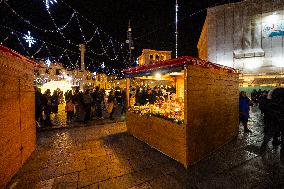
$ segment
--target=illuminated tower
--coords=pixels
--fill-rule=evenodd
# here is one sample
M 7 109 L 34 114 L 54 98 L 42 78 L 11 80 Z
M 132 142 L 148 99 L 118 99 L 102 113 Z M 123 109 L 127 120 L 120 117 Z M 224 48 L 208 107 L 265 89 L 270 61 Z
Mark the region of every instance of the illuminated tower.
M 85 44 L 80 44 L 81 58 L 81 70 L 84 71 L 85 71 L 85 68 L 84 57 L 86 49 L 85 48 Z
M 175 58 L 177 58 L 178 54 L 178 0 L 176 0 L 175 11 L 175 30 L 176 28 L 175 35 L 175 41 L 176 39 L 175 46 Z
M 129 46 L 129 65 L 131 65 L 132 61 L 132 50 L 134 49 L 132 37 L 132 31 L 130 23 L 130 19 L 129 22 L 129 24 L 127 34 L 127 38 L 126 42 Z

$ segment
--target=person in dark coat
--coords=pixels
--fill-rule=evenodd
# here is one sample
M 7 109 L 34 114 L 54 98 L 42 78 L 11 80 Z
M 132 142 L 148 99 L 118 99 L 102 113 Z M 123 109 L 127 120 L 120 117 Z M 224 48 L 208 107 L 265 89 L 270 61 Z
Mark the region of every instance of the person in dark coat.
M 116 87 L 115 90 L 114 94 L 118 104 L 121 104 L 122 102 L 122 98 L 121 100 L 122 96 L 121 92 L 120 87 Z
M 42 101 L 43 96 L 42 94 L 36 86 L 35 89 L 35 118 L 37 123 L 41 123 L 42 121 L 42 114 L 43 106 Z
M 246 92 L 245 91 L 241 91 L 240 93 L 239 102 L 239 120 L 242 124 L 244 127 L 244 132 L 250 132 L 252 131 L 248 129 L 248 125 L 247 125 L 248 123 L 250 107 L 249 108 L 250 103 L 250 99 L 246 96 Z
M 52 106 L 52 100 L 51 93 L 49 89 L 47 89 L 47 90 L 44 94 L 42 100 L 43 108 L 45 117 L 44 122 L 44 126 L 52 126 L 51 120 L 50 117 Z
M 254 89 L 251 94 L 251 99 L 253 103 L 257 103 L 257 97 L 258 95 L 256 89 Z
M 266 105 L 268 100 L 267 97 L 268 94 L 265 90 L 261 96 L 260 95 L 259 102 L 259 108 L 261 112 L 261 114 L 264 114 Z
M 147 95 L 147 89 L 144 87 L 141 93 L 140 99 L 140 103 L 141 105 L 145 105 L 147 102 L 148 93 Z
M 140 90 L 141 91 L 140 87 L 138 87 L 136 88 L 135 97 L 135 105 L 137 106 L 141 105 L 140 102 L 140 98 L 141 94 Z
M 125 114 L 126 112 L 127 106 L 126 108 L 127 104 L 126 93 L 126 89 L 122 89 L 121 94 L 121 103 L 122 109 L 121 114 Z
M 91 90 L 87 89 L 83 97 L 84 101 L 84 105 L 85 113 L 84 123 L 88 123 L 86 122 L 90 121 L 91 111 L 92 100 L 93 101 L 91 94 L 90 96 L 90 91 Z
M 72 98 L 73 103 L 74 101 L 75 107 L 75 116 L 78 121 L 79 119 L 79 114 L 80 116 L 79 111 L 79 106 L 80 102 L 79 95 L 79 91 L 80 90 L 76 89 L 74 94 Z
M 56 89 L 53 93 L 52 97 L 51 98 L 52 103 L 51 107 L 52 105 L 51 109 L 52 113 L 57 114 L 58 114 L 59 97 L 58 92 Z
M 268 114 L 267 121 L 267 129 L 265 130 L 263 142 L 261 146 L 261 151 L 266 151 L 268 143 L 271 139 L 281 135 L 281 142 L 279 141 L 281 144 L 280 156 L 282 161 L 284 161 L 284 88 L 276 88 L 268 94 L 268 98 L 272 100 L 268 101 L 266 112 Z
M 96 86 L 95 90 L 92 94 L 93 102 L 95 106 L 96 116 L 98 119 L 102 119 L 102 103 L 104 99 L 103 98 L 103 94 L 102 94 L 99 86 Z
M 109 118 L 110 120 L 114 120 L 113 114 L 114 114 L 116 106 L 117 106 L 117 104 L 113 90 L 111 90 L 109 94 L 107 102 L 108 104 L 108 112 L 110 113 Z

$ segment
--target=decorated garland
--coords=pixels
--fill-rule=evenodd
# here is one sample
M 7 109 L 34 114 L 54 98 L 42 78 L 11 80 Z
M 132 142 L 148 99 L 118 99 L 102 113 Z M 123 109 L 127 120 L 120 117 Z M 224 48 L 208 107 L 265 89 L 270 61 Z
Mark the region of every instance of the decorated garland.
M 175 118 L 169 116 L 171 115 L 167 114 L 163 114 L 159 113 L 154 114 L 156 113 L 146 113 L 145 115 L 149 117 L 154 116 L 160 118 L 162 118 L 168 121 L 170 121 L 174 123 L 177 123 L 179 125 L 184 123 L 184 120 L 182 120 Z
M 135 106 L 133 107 L 131 107 L 130 110 L 131 112 L 136 113 L 142 116 L 146 115 L 148 117 L 154 116 L 155 117 L 162 118 L 168 121 L 170 121 L 174 123 L 177 123 L 179 125 L 184 123 L 184 119 L 180 118 L 182 117 L 177 116 L 174 114 L 164 113 L 158 112 L 154 112 L 149 109 L 143 110 L 139 109 L 142 107 Z

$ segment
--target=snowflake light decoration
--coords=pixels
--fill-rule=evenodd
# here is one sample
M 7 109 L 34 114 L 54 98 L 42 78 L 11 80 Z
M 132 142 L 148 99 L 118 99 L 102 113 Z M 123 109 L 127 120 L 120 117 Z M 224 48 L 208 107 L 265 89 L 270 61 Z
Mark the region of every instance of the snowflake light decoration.
M 57 0 L 45 0 L 45 4 L 47 9 L 51 8 L 50 7 L 50 5 L 54 5 L 52 4 L 57 3 Z
M 48 67 L 50 67 L 51 62 L 49 58 L 47 58 L 45 62 Z
M 101 68 L 104 69 L 105 68 L 105 64 L 103 63 L 102 62 Z
M 26 33 L 23 38 L 23 40 L 24 38 L 29 45 L 30 48 L 34 43 L 35 45 L 36 40 L 31 36 L 30 31 L 28 31 L 28 36 Z

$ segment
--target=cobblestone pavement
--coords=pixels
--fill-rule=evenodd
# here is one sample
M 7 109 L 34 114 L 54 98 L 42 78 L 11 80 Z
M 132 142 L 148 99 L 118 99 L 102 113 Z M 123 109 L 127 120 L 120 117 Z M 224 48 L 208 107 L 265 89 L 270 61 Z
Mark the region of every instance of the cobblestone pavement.
M 261 156 L 258 150 L 262 140 L 262 126 L 260 116 L 258 112 L 253 112 L 249 126 L 254 132 L 250 134 L 244 134 L 241 126 L 238 139 L 230 143 L 208 158 L 192 166 L 186 171 L 181 164 L 178 163 L 133 137 L 127 134 L 124 122 L 67 129 L 40 132 L 38 136 L 37 149 L 22 168 L 12 180 L 8 188 L 18 188 L 22 189 L 43 188 L 47 189 L 56 188 L 83 188 L 90 189 L 94 188 L 119 189 L 127 188 L 136 189 L 171 189 L 186 188 L 191 189 L 222 188 L 226 189 L 243 188 L 267 189 L 270 188 L 284 188 L 284 168 L 279 159 L 279 149 L 273 149 L 271 145 L 269 150 L 266 154 Z

